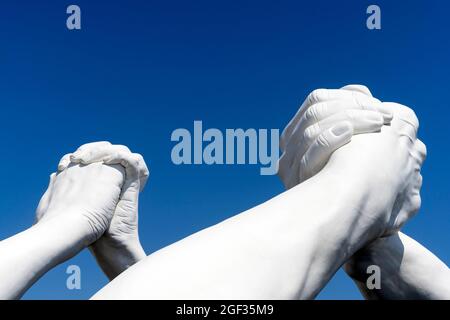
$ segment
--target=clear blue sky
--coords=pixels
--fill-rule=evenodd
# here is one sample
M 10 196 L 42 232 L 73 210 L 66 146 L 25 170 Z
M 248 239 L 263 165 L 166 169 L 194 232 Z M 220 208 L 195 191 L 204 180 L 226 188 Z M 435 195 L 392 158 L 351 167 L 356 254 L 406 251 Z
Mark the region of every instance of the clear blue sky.
M 141 197 L 141 239 L 148 253 L 275 196 L 284 189 L 276 176 L 259 176 L 259 166 L 174 166 L 170 158 L 171 147 L 170 134 L 176 128 L 192 128 L 193 120 L 203 120 L 204 126 L 219 128 L 283 128 L 308 92 L 319 87 L 335 88 L 350 83 L 366 84 L 379 99 L 404 103 L 415 109 L 421 121 L 420 136 L 428 146 L 429 156 L 424 167 L 423 204 L 421 213 L 406 226 L 406 232 L 425 245 L 446 262 L 450 263 L 449 236 L 449 147 L 450 128 L 448 124 L 450 83 L 449 4 L 443 1 L 376 1 L 382 11 L 382 31 L 369 31 L 365 26 L 367 1 L 224 1 L 220 0 L 172 1 L 26 1 L 2 1 L 0 8 L 0 102 L 2 114 L 0 167 L 4 169 L 0 181 L 0 238 L 3 239 L 29 227 L 33 220 L 34 210 L 60 157 L 86 142 L 104 140 L 127 145 L 144 156 L 152 170 L 150 182 Z M 87 251 L 45 275 L 27 294 L 25 298 L 88 298 L 108 282 Z M 319 297 L 327 299 L 347 299 L 361 297 L 352 283 L 340 271 Z M 74 2 L 82 9 L 82 31 L 66 30 L 66 7 Z M 82 272 L 82 290 L 67 291 L 65 268 L 71 264 L 80 265 Z

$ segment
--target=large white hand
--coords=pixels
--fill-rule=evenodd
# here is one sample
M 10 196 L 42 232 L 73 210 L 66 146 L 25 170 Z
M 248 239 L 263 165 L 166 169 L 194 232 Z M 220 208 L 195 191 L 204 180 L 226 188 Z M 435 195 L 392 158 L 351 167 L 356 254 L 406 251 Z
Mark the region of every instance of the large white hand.
M 327 121 L 331 129 L 324 128 L 319 125 L 309 123 L 305 126 L 306 118 L 297 114 L 287 127 L 284 135 L 288 145 L 295 141 L 303 142 L 303 147 L 297 148 L 285 148 L 284 157 L 292 159 L 301 159 L 292 161 L 294 165 L 282 167 L 280 162 L 281 176 L 287 186 L 291 187 L 305 178 L 305 172 L 310 176 L 318 172 L 327 162 L 333 152 L 340 147 L 344 150 L 353 150 L 345 152 L 339 151 L 334 158 L 340 158 L 340 165 L 347 166 L 352 163 L 356 168 L 363 169 L 354 174 L 366 175 L 371 174 L 367 178 L 380 188 L 380 203 L 390 198 L 389 191 L 394 195 L 391 206 L 392 211 L 382 217 L 366 217 L 379 222 L 379 226 L 384 225 L 383 232 L 387 234 L 394 232 L 405 223 L 405 221 L 415 213 L 420 205 L 419 191 L 421 182 L 420 168 L 426 153 L 425 145 L 415 138 L 419 122 L 411 109 L 397 104 L 383 103 L 383 109 L 394 113 L 394 119 L 391 127 L 383 127 L 381 133 L 354 137 L 357 141 L 343 147 L 351 138 L 353 127 L 349 121 L 342 122 L 336 115 L 340 111 L 328 109 L 326 120 L 320 120 L 319 122 Z M 334 99 L 341 97 L 342 101 L 346 101 L 349 95 L 365 95 L 371 99 L 370 92 L 367 88 L 360 86 L 347 86 L 340 90 L 330 90 L 329 94 L 321 90 L 323 98 L 322 103 L 330 96 Z M 317 131 L 317 139 L 312 143 L 305 143 L 303 138 L 308 129 L 312 127 Z M 388 179 L 385 175 L 402 176 L 403 173 L 403 179 Z M 353 123 L 358 122 L 357 118 L 363 119 L 362 114 L 354 116 Z M 302 114 L 308 113 L 308 105 Z M 384 176 L 385 183 L 379 179 Z
M 379 131 L 384 124 L 389 124 L 392 119 L 392 112 L 377 99 L 373 98 L 367 88 L 362 86 L 347 86 L 342 89 L 336 90 L 318 89 L 309 94 L 296 114 L 284 130 L 280 140 L 280 145 L 283 152 L 279 162 L 279 169 L 278 173 L 286 188 L 290 188 L 316 174 L 325 164 L 328 158 L 334 150 L 327 150 L 327 145 L 338 145 L 338 148 L 351 141 L 351 135 Z

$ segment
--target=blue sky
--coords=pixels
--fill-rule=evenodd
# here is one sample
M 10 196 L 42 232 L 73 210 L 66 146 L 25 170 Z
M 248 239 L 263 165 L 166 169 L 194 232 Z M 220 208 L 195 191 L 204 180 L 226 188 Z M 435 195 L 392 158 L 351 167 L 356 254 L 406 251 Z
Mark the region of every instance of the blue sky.
M 405 231 L 449 264 L 449 157 L 448 140 L 450 136 L 448 94 L 450 90 L 450 53 L 448 15 L 450 5 L 442 1 L 376 1 L 382 12 L 382 30 L 369 31 L 365 25 L 368 1 L 184 1 L 35 1 L 2 1 L 0 8 L 0 89 L 2 153 L 0 165 L 3 169 L 0 185 L 0 240 L 31 226 L 35 208 L 60 157 L 86 142 L 102 140 L 123 144 L 144 155 L 151 170 L 151 179 L 141 197 L 140 223 L 142 243 L 149 253 L 279 194 L 284 189 L 276 176 L 260 176 L 258 165 L 211 166 L 174 166 L 170 158 L 171 147 L 170 134 L 176 128 L 192 128 L 194 120 L 202 120 L 205 128 L 283 128 L 309 91 L 318 87 L 335 88 L 351 83 L 365 83 L 380 100 L 401 102 L 415 109 L 421 122 L 420 137 L 427 145 L 429 155 L 423 169 L 424 182 L 422 190 L 423 205 L 420 214 L 405 227 Z M 48 273 L 24 297 L 31 299 L 86 299 L 108 282 L 87 251 Z M 357 299 L 361 297 L 354 284 L 340 271 L 319 296 L 323 299 Z M 82 272 L 82 290 L 67 291 L 65 270 L 70 263 L 80 265 Z M 72 3 L 80 6 L 82 11 L 82 31 L 66 30 L 66 7 Z

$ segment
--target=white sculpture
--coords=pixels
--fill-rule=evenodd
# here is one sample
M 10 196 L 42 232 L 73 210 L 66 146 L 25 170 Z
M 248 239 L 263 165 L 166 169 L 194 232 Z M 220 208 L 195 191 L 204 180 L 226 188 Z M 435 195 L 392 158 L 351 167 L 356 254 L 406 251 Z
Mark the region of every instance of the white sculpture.
M 145 257 L 137 232 L 138 194 L 146 182 L 148 171 L 142 158 L 125 147 L 102 142 L 83 145 L 74 154 L 63 157 L 37 210 L 37 223 L 31 228 L 0 243 L 0 299 L 18 298 L 45 272 L 89 246 L 105 273 L 113 280 L 92 298 L 101 299 L 313 299 L 339 268 L 347 262 L 346 269 L 368 298 L 423 298 L 450 299 L 450 272 L 447 266 L 416 242 L 396 231 L 420 208 L 421 165 L 426 155 L 425 145 L 416 139 L 418 121 L 412 109 L 396 104 L 383 103 L 372 97 L 369 90 L 362 86 L 348 86 L 338 90 L 317 90 L 310 94 L 282 135 L 281 142 L 283 153 L 279 163 L 279 175 L 289 190 L 262 204 L 184 239 Z M 369 292 L 362 282 L 367 264 L 377 264 L 384 270 L 389 270 L 389 277 L 382 277 L 381 289 Z M 413 274 L 411 270 L 420 270 L 420 275 Z

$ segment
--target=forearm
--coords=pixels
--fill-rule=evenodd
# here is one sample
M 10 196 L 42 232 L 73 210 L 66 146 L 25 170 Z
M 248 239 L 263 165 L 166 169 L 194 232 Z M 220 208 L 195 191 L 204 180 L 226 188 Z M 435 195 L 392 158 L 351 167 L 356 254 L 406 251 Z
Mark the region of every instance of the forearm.
M 423 246 L 411 238 L 401 233 L 400 234 L 378 239 L 355 255 L 346 265 L 346 271 L 353 279 L 364 296 L 369 299 L 450 299 L 450 269 L 440 260 Z M 380 268 L 381 276 L 380 289 L 375 289 L 371 290 L 366 286 L 367 277 L 371 275 L 367 273 L 367 267 L 374 264 Z
M 94 256 L 97 262 L 103 271 L 110 280 L 115 278 L 124 271 L 147 256 L 138 238 L 120 246 L 115 245 L 104 236 L 100 240 L 96 242 L 91 246 L 89 248 L 91 252 Z
M 56 218 L 43 221 L 20 233 L 12 237 L 0 242 L 0 255 L 1 259 L 0 268 L 0 299 L 18 299 L 42 276 L 48 271 L 57 265 L 72 257 L 80 251 L 86 246 L 85 239 L 79 236 L 84 233 L 77 226 L 80 222 L 70 219 L 61 220 Z
M 319 175 L 265 203 L 214 226 L 197 233 L 155 253 L 123 273 L 96 295 L 95 299 L 279 299 L 313 298 L 348 258 L 375 236 L 369 226 L 360 222 L 358 218 L 366 200 L 366 194 L 359 189 L 359 196 L 354 195 L 354 189 L 342 185 L 342 177 L 327 173 Z

